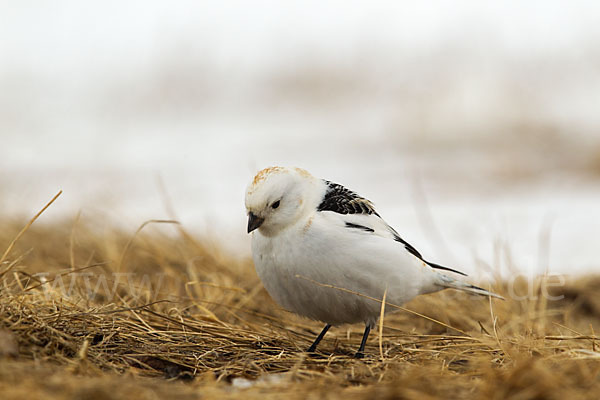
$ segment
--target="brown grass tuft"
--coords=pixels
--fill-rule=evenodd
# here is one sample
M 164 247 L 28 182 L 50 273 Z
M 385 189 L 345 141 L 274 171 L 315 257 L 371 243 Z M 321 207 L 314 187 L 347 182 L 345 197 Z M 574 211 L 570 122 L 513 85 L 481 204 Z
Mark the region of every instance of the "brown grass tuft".
M 597 298 L 600 279 L 591 277 L 556 286 L 536 282 L 531 293 L 539 294 L 548 286 L 551 295 L 565 297 L 554 301 L 527 297 L 527 282 L 494 287 L 509 300 L 494 301 L 449 290 L 415 299 L 404 307 L 432 318 L 426 319 L 403 310 L 385 316 L 381 332 L 370 337 L 364 361 L 351 358 L 360 341 L 363 326 L 333 328 L 320 345 L 318 356 L 309 356 L 304 352 L 321 328 L 321 323 L 306 320 L 279 309 L 267 295 L 254 272 L 251 261 L 223 253 L 175 224 L 149 224 L 136 232 L 113 231 L 100 233 L 82 219 L 73 230 L 73 223 L 32 226 L 7 253 L 0 267 L 0 390 L 3 398 L 93 399 L 166 398 L 192 399 L 203 398 L 383 398 L 446 399 L 450 398 L 583 399 L 600 392 L 600 343 L 595 332 L 600 331 L 600 308 Z M 0 236 L 0 253 L 7 249 L 25 224 L 3 220 Z M 523 295 L 522 299 L 511 298 L 510 292 Z

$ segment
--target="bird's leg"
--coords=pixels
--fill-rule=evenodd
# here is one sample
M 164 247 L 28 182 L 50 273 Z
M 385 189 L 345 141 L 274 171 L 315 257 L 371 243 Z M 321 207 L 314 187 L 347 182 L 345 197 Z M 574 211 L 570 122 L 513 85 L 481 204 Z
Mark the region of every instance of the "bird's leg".
M 323 338 L 332 325 L 328 324 L 323 328 L 323 329 L 319 335 L 317 337 L 313 343 L 308 349 L 307 351 L 309 352 L 313 352 L 315 351 L 317 346 Z
M 370 324 L 367 324 L 365 329 L 361 343 L 359 348 L 357 352 L 354 357 L 354 358 L 361 359 L 359 358 L 364 358 L 364 348 L 371 329 L 371 328 Z

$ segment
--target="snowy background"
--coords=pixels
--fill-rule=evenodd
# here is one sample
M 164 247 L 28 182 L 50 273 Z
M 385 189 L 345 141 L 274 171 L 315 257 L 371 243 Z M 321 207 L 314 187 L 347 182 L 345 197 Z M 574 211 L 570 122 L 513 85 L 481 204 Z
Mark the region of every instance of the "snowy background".
M 133 232 L 145 219 L 169 217 L 165 192 L 177 218 L 191 231 L 207 235 L 243 256 L 249 254 L 243 198 L 246 185 L 258 169 L 273 165 L 300 166 L 320 177 L 341 183 L 374 201 L 381 215 L 429 259 L 477 274 L 489 269 L 537 274 L 546 271 L 565 273 L 600 272 L 598 253 L 600 237 L 600 7 L 597 2 L 532 1 L 528 2 L 432 1 L 417 2 L 207 1 L 108 1 L 97 3 L 68 0 L 54 2 L 40 1 L 0 2 L 0 206 L 4 215 L 32 215 L 61 188 L 65 192 L 39 222 L 81 215 L 99 223 L 118 224 Z

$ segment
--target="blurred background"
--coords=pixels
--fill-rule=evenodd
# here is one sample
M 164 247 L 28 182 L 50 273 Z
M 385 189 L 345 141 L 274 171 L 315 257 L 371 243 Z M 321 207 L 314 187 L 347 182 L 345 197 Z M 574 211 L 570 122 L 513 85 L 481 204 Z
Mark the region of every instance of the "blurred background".
M 429 259 L 476 274 L 492 270 L 523 274 L 599 272 L 598 249 L 600 234 L 600 6 L 595 2 L 571 1 L 489 2 L 329 1 L 107 1 L 94 3 L 71 0 L 50 1 L 0 2 L 0 215 L 29 217 L 61 188 L 65 192 L 38 223 L 82 215 L 100 227 L 114 223 L 132 232 L 146 219 L 176 217 L 188 228 L 243 256 L 250 255 L 243 202 L 245 187 L 257 170 L 273 165 L 301 166 L 319 177 L 341 183 L 374 201 L 381 215 Z

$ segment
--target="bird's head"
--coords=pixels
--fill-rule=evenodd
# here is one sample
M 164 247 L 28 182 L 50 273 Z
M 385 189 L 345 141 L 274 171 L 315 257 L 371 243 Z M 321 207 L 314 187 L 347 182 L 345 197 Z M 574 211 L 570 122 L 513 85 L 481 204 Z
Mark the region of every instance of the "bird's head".
M 248 215 L 248 234 L 258 228 L 265 236 L 273 236 L 296 222 L 312 209 L 316 208 L 315 202 L 320 194 L 319 187 L 319 180 L 315 178 L 306 171 L 299 168 L 271 167 L 259 171 L 246 190 L 245 201 L 246 210 Z

